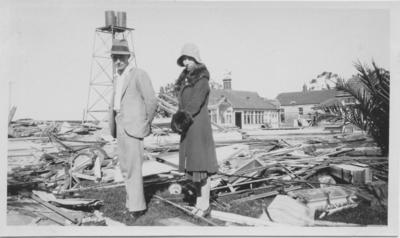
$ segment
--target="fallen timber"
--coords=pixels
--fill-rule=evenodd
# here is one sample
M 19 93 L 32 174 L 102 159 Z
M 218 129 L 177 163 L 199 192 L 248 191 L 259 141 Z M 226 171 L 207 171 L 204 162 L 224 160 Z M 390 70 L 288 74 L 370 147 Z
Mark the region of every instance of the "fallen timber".
M 373 174 L 373 181 L 384 181 L 388 171 L 388 159 L 384 157 L 370 156 L 355 157 L 349 152 L 356 151 L 350 144 L 355 142 L 366 141 L 365 138 L 355 138 L 349 139 L 338 137 L 332 140 L 315 139 L 313 143 L 293 141 L 288 138 L 263 140 L 249 137 L 241 140 L 225 140 L 220 142 L 216 141 L 220 171 L 211 178 L 213 185 L 211 189 L 213 193 L 213 199 L 223 198 L 230 201 L 226 202 L 227 206 L 219 205 L 219 209 L 229 209 L 229 203 L 240 205 L 258 199 L 262 201 L 266 198 L 272 198 L 281 192 L 285 193 L 290 188 L 302 189 L 307 188 L 307 184 L 312 184 L 317 190 L 321 185 L 346 187 L 354 191 L 356 195 L 365 200 L 374 201 L 374 197 L 368 189 L 368 185 L 359 185 L 341 181 L 334 183 L 317 181 L 316 177 L 323 171 L 329 174 L 330 165 L 341 164 L 349 164 L 357 166 L 368 166 Z M 47 161 L 39 166 L 26 166 L 24 170 L 14 169 L 9 173 L 9 184 L 14 183 L 16 191 L 30 182 L 35 181 L 34 186 L 35 188 L 43 183 L 47 185 L 54 183 L 64 183 L 68 185 L 60 189 L 56 186 L 46 186 L 47 191 L 60 195 L 67 196 L 92 189 L 98 190 L 125 186 L 123 182 L 114 182 L 115 176 L 105 178 L 105 171 L 113 170 L 119 166 L 115 155 L 111 156 L 109 149 L 93 157 L 87 156 L 87 164 L 83 162 L 82 167 L 74 167 L 79 171 L 71 171 L 72 167 L 66 169 L 64 173 L 60 171 L 63 166 L 73 165 L 74 155 L 89 149 L 98 148 L 102 149 L 105 141 L 70 139 L 67 132 L 61 135 L 57 135 L 58 141 L 54 140 L 50 141 L 49 137 L 26 138 L 27 141 L 46 143 L 53 143 L 58 152 L 48 152 L 42 144 L 28 152 L 22 148 L 21 150 L 14 150 L 9 159 L 13 159 L 29 155 L 34 151 L 40 152 L 36 159 L 39 162 Z M 179 183 L 185 181 L 177 171 L 177 160 L 164 155 L 169 151 L 178 152 L 179 144 L 162 144 L 151 147 L 146 147 L 148 166 L 155 168 L 159 165 L 166 165 L 171 166 L 163 171 L 154 169 L 151 179 L 144 178 L 145 189 L 161 184 Z M 318 220 L 314 220 L 313 226 L 360 226 L 357 224 L 337 223 Z M 94 167 L 98 157 L 106 157 L 101 166 Z M 326 213 L 327 217 L 336 211 L 348 209 L 345 205 Z M 241 195 L 249 193 L 245 200 L 234 196 Z M 386 201 L 380 200 L 376 202 L 383 207 Z M 20 138 L 10 138 L 10 141 L 21 141 Z M 275 222 L 267 225 L 283 225 Z M 58 224 L 62 225 L 62 219 L 58 219 Z M 364 145 L 360 148 L 368 148 L 368 144 Z M 107 140 L 108 145 L 115 143 Z M 37 214 L 43 217 L 47 215 Z M 97 181 L 98 177 L 102 181 Z M 222 201 L 217 201 L 223 205 Z
M 60 215 L 64 217 L 70 221 L 74 224 L 75 224 L 79 225 L 81 222 L 81 220 L 67 213 L 60 210 L 60 209 L 53 205 L 43 200 L 36 195 L 34 194 L 32 194 L 31 197 L 32 199 L 46 207 Z
M 187 213 L 188 214 L 193 216 L 207 223 L 212 226 L 218 226 L 217 224 L 211 221 L 210 220 L 198 215 L 193 213 L 189 210 L 180 205 L 163 198 L 157 195 L 154 195 L 154 197 L 158 199 L 175 207 Z
M 235 204 L 236 203 L 240 203 L 249 201 L 257 199 L 264 198 L 276 195 L 277 195 L 281 192 L 276 191 L 273 191 L 269 192 L 255 195 L 251 195 L 247 197 L 231 201 L 231 203 Z M 295 190 L 303 188 L 300 186 L 293 186 L 295 187 L 284 188 L 283 191 L 284 192 L 286 193 Z

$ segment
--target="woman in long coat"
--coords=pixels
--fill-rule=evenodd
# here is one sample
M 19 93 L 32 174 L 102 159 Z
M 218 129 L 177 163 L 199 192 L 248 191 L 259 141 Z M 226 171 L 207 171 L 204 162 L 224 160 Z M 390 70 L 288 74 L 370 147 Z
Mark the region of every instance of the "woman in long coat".
M 199 193 L 197 196 L 195 210 L 199 215 L 206 216 L 211 210 L 209 202 L 210 192 L 210 175 L 215 174 L 218 170 L 214 140 L 213 140 L 211 124 L 209 113 L 207 108 L 208 104 L 210 90 L 209 83 L 209 73 L 206 67 L 201 61 L 198 48 L 192 44 L 185 44 L 177 61 L 178 65 L 185 68 L 180 75 L 175 85 L 178 92 L 179 106 L 180 115 L 193 122 L 183 126 L 183 131 L 181 131 L 181 136 L 179 154 L 179 169 L 187 174 L 197 186 Z

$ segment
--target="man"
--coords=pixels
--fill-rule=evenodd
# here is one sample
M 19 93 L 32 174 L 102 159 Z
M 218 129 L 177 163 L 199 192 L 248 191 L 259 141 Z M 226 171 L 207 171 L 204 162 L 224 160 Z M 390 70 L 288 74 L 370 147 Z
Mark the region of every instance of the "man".
M 126 206 L 131 217 L 135 219 L 144 214 L 147 209 L 144 194 L 142 174 L 143 153 L 144 149 L 143 142 L 143 138 L 147 136 L 151 133 L 151 123 L 155 115 L 157 107 L 157 101 L 153 87 L 149 77 L 145 71 L 135 67 L 129 63 L 130 53 L 127 41 L 114 39 L 111 51 L 111 55 L 115 69 L 117 74 L 114 83 L 113 97 L 111 102 L 110 123 L 111 134 L 118 139 L 118 155 L 120 166 L 125 182 L 127 195 Z

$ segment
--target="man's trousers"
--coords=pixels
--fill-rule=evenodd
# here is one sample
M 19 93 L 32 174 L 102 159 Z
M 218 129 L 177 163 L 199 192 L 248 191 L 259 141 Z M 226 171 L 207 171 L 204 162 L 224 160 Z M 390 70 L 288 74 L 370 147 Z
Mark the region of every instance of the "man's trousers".
M 137 211 L 146 210 L 146 204 L 144 194 L 143 182 L 142 173 L 142 165 L 143 161 L 144 151 L 143 139 L 139 139 L 134 137 L 129 136 L 125 131 L 122 126 L 117 126 L 118 153 L 118 157 L 122 174 L 124 178 L 127 193 L 126 204 L 127 209 L 132 212 Z

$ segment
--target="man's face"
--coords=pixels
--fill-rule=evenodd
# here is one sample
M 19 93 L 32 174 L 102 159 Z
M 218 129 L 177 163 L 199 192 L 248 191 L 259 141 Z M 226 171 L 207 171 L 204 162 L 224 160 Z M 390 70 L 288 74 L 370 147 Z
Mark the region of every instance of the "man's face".
M 130 55 L 112 55 L 111 58 L 112 56 L 113 63 L 116 69 L 119 73 L 122 73 L 128 65 L 129 64 L 128 60 L 129 60 Z

